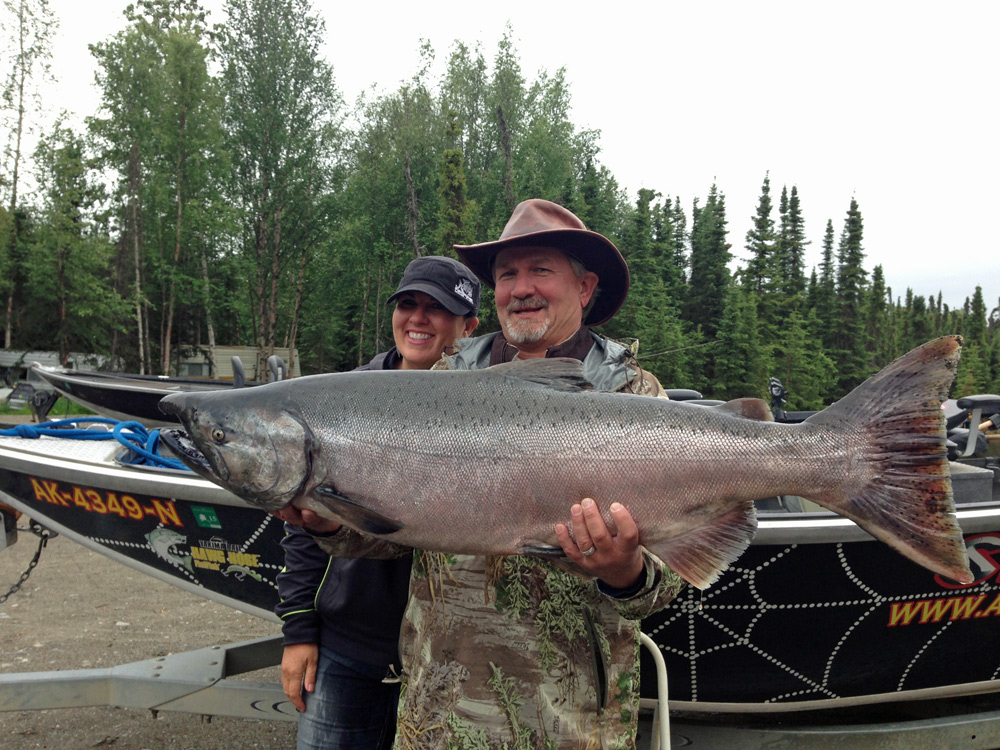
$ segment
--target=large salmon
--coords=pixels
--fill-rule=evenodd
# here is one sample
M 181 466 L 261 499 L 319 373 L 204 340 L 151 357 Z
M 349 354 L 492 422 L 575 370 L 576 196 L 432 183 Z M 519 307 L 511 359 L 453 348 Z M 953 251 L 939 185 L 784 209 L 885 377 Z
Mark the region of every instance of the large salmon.
M 833 405 L 800 424 L 774 424 L 764 401 L 744 399 L 713 408 L 636 395 L 595 392 L 583 377 L 579 361 L 555 359 L 525 360 L 476 371 L 391 371 L 316 375 L 241 390 L 168 395 L 160 408 L 180 419 L 198 450 L 178 448 L 191 467 L 258 507 L 272 512 L 291 504 L 311 508 L 360 531 L 423 549 L 469 554 L 531 554 L 555 559 L 563 555 L 553 528 L 582 497 L 594 497 L 603 510 L 620 501 L 636 519 L 642 544 L 693 585 L 705 588 L 746 549 L 756 530 L 754 499 L 785 494 L 805 497 L 852 520 L 917 563 L 959 582 L 972 581 L 962 536 L 955 519 L 941 405 L 957 368 L 961 339 L 951 335 L 928 343 L 900 358 Z

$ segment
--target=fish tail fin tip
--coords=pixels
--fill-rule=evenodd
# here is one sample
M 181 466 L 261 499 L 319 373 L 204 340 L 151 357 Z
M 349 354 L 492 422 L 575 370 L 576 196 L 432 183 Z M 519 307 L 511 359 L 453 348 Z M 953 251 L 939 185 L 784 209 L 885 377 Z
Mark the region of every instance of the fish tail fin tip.
M 865 381 L 840 400 L 806 420 L 807 424 L 841 426 L 845 423 L 861 424 L 890 435 L 898 433 L 902 438 L 914 432 L 940 434 L 943 445 L 944 437 L 944 419 L 940 408 L 947 395 L 955 375 L 960 357 L 962 338 L 956 335 L 932 340 L 902 356 Z
M 715 518 L 703 525 L 662 541 L 643 542 L 645 547 L 688 583 L 700 589 L 704 589 L 711 585 L 727 567 L 745 552 L 757 530 L 756 513 L 752 503 L 744 503 Z
M 876 478 L 855 497 L 833 502 L 826 498 L 818 498 L 818 502 L 849 518 L 874 537 L 886 543 L 911 560 L 934 572 L 962 584 L 974 581 L 961 529 L 956 519 L 949 476 L 912 475 L 890 472 Z
M 840 431 L 849 430 L 862 437 L 858 469 L 868 471 L 867 484 L 839 497 L 832 493 L 812 499 L 854 521 L 867 532 L 890 545 L 915 562 L 961 583 L 973 580 L 961 532 L 956 520 L 947 453 L 945 424 L 941 407 L 954 377 L 960 355 L 961 336 L 947 336 L 929 342 L 900 357 L 829 408 L 809 418 L 806 422 Z

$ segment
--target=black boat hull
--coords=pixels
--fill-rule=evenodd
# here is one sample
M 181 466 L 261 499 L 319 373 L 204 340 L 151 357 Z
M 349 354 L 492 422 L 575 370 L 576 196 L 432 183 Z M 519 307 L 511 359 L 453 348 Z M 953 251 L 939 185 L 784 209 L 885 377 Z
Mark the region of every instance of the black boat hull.
M 206 391 L 233 388 L 233 381 L 190 378 L 166 378 L 99 372 L 81 372 L 70 370 L 55 370 L 33 367 L 33 371 L 61 395 L 103 416 L 124 421 L 138 421 L 147 426 L 153 427 L 178 424 L 176 418 L 159 411 L 158 404 L 163 397 L 172 393 L 190 391 Z
M 749 550 L 707 591 L 686 588 L 670 607 L 641 623 L 666 658 L 671 706 L 689 711 L 748 713 L 809 710 L 1000 691 L 1000 546 L 1000 508 L 991 469 L 952 465 L 960 518 L 977 581 L 964 588 L 934 575 L 874 540 L 849 521 L 829 513 L 759 512 L 759 532 Z M 213 600 L 270 620 L 278 597 L 275 577 L 283 566 L 282 523 L 213 484 L 183 471 L 118 466 L 110 457 L 118 451 L 112 444 L 53 439 L 0 438 L 0 499 L 77 542 L 142 571 Z M 640 694 L 646 699 L 656 698 L 653 667 L 644 649 Z

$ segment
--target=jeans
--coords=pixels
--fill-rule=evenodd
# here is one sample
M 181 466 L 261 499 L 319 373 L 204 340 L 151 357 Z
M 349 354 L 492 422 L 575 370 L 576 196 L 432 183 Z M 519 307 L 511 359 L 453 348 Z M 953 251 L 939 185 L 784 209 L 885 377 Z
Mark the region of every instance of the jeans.
M 399 682 L 383 683 L 387 669 L 357 661 L 320 646 L 315 692 L 304 694 L 306 710 L 299 715 L 297 749 L 304 750 L 391 750 L 395 735 L 396 717 L 400 688 Z

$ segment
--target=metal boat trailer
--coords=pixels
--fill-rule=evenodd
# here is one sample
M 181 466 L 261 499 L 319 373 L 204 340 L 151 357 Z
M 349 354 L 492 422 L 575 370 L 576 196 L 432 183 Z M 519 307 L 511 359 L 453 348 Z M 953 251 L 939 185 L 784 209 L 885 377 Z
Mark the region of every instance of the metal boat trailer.
M 102 669 L 81 669 L 0 675 L 0 711 L 12 711 L 94 707 L 115 707 L 149 710 L 154 716 L 163 710 L 199 714 L 209 720 L 214 716 L 262 720 L 297 721 L 297 713 L 277 683 L 240 680 L 239 675 L 280 664 L 282 648 L 280 634 L 233 644 L 215 646 Z M 918 748 L 1000 748 L 1000 696 L 994 694 L 973 698 L 861 707 L 858 713 L 809 711 L 803 716 L 786 713 L 760 715 L 690 712 L 690 704 L 671 705 L 668 741 L 659 734 L 661 713 L 657 700 L 642 699 L 637 747 L 655 750 L 674 748 L 757 750 L 764 748 L 794 748 L 798 750 L 907 750 Z M 939 715 L 920 719 L 931 712 Z
M 994 681 L 978 683 L 971 693 L 948 695 L 933 690 L 911 693 L 905 701 L 889 693 L 883 702 L 826 701 L 822 709 L 803 705 L 775 704 L 747 711 L 732 705 L 666 700 L 666 671 L 659 648 L 645 635 L 642 640 L 657 662 L 657 698 L 641 699 L 639 748 L 725 748 L 733 750 L 786 747 L 807 750 L 950 748 L 1000 748 L 1000 694 Z M 281 664 L 281 635 L 269 637 L 200 649 L 102 669 L 86 669 L 0 674 L 0 711 L 12 711 L 91 707 L 116 707 L 190 713 L 206 717 L 221 716 L 262 720 L 297 721 L 297 713 L 277 683 L 242 680 L 240 675 Z M 13 515 L 0 509 L 3 522 L 0 550 L 16 541 L 17 533 Z M 6 493 L 1 499 L 30 514 L 32 509 Z M 205 489 L 205 502 L 219 502 L 214 487 Z M 73 538 L 73 532 L 57 525 L 56 530 Z M 70 465 L 68 472 L 75 475 L 81 468 Z M 185 480 L 186 490 L 191 491 L 192 480 Z M 224 504 L 214 506 L 222 513 Z
M 802 750 L 912 750 L 916 748 L 983 749 L 1000 747 L 1000 696 L 994 683 L 981 683 L 982 695 L 941 696 L 930 690 L 925 700 L 898 701 L 898 696 L 886 695 L 886 702 L 820 710 L 776 704 L 767 712 L 745 712 L 731 705 L 667 701 L 667 675 L 662 655 L 654 642 L 643 633 L 643 643 L 656 662 L 658 699 L 642 698 L 637 747 L 644 749 L 694 748 L 740 750 L 787 747 Z M 215 716 L 262 720 L 297 721 L 297 713 L 278 683 L 240 679 L 247 673 L 280 665 L 282 650 L 280 634 L 241 642 L 214 646 L 101 669 L 82 669 L 0 674 L 0 711 L 14 711 L 93 707 L 114 707 L 149 710 L 154 717 L 161 711 L 197 714 L 209 721 Z M 0 534 L 0 552 L 18 537 L 12 514 L 2 511 L 5 533 Z
M 0 711 L 13 711 L 93 707 L 117 707 L 149 710 L 153 712 L 168 711 L 252 719 L 297 721 L 297 711 L 285 697 L 279 684 L 233 679 L 239 675 L 280 664 L 282 650 L 281 635 L 276 635 L 227 645 L 208 647 L 102 669 L 81 669 L 5 674 L 0 675 Z

